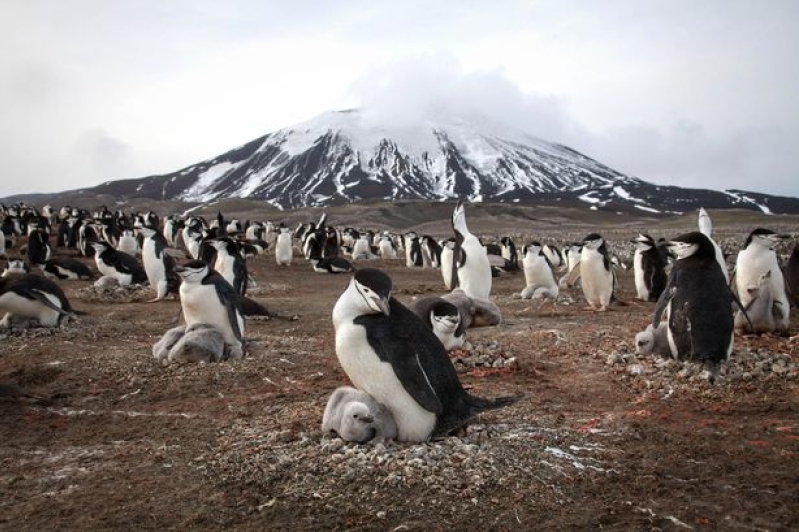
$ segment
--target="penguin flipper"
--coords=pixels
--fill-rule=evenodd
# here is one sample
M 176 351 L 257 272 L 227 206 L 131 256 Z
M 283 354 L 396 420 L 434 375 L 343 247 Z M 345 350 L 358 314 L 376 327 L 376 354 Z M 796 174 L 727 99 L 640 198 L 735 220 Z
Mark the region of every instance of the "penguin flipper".
M 730 286 L 728 286 L 728 290 L 732 299 L 739 308 L 742 314 L 746 320 L 749 325 L 751 331 L 755 330 L 753 323 L 748 315 L 747 310 L 749 306 L 745 307 Z M 752 301 L 752 304 L 757 298 L 756 296 Z
M 664 312 L 676 291 L 676 286 L 671 286 L 663 291 L 656 305 L 653 315 L 652 324 L 655 329 L 659 327 L 663 312 Z
M 38 290 L 34 289 L 29 291 L 30 298 L 34 299 L 54 311 L 64 316 L 69 315 L 69 313 L 60 307 L 56 305 L 42 292 Z
M 226 309 L 229 323 L 236 339 L 243 342 L 243 337 L 239 323 L 239 317 L 244 315 L 242 310 L 240 298 L 231 285 L 225 281 L 218 272 L 206 277 L 202 282 L 204 284 L 213 284 L 217 295 L 221 303 Z M 213 282 L 216 277 L 217 282 Z

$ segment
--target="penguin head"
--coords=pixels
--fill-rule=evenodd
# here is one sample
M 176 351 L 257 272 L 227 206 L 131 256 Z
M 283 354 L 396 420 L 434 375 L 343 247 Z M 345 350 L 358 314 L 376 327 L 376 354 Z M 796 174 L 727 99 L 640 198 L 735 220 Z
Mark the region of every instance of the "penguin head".
M 752 244 L 758 245 L 772 250 L 776 244 L 782 240 L 790 238 L 789 235 L 778 234 L 771 230 L 763 228 L 758 228 L 751 232 L 744 245 L 744 248 L 748 247 Z
M 191 283 L 200 283 L 207 275 L 209 271 L 209 266 L 204 262 L 200 260 L 192 260 L 182 266 L 175 266 L 175 272 L 182 278 L 184 282 Z
M 452 332 L 457 328 L 460 323 L 460 314 L 458 308 L 453 304 L 448 301 L 442 299 L 434 304 L 430 310 L 429 317 L 430 323 L 434 330 L 444 332 Z
M 385 315 L 389 315 L 389 300 L 391 296 L 392 286 L 392 282 L 390 278 L 387 274 L 380 270 L 372 268 L 364 268 L 356 272 L 351 282 L 351 287 L 355 292 L 357 299 L 356 307 L 364 314 L 374 314 L 381 313 Z
M 715 260 L 715 249 L 712 243 L 708 237 L 702 233 L 697 231 L 684 234 L 674 238 L 666 244 L 670 252 L 679 260 L 685 259 L 689 257 L 708 258 Z
M 652 332 L 648 330 L 646 330 L 637 334 L 635 339 L 636 345 L 636 353 L 642 355 L 647 355 L 652 353 L 654 345 L 654 336 Z
M 453 213 L 452 218 L 452 225 L 455 233 L 461 235 L 469 233 L 467 225 L 466 225 L 465 208 L 462 202 L 463 201 L 459 201 Z
M 541 255 L 542 248 L 541 244 L 537 241 L 533 241 L 528 244 L 525 248 L 523 254 L 525 257 L 529 254 L 533 256 Z
M 339 436 L 346 441 L 356 441 L 360 443 L 365 443 L 373 439 L 377 435 L 377 430 L 373 425 L 375 420 L 370 409 L 365 403 L 358 401 L 352 401 L 345 406 L 339 430 Z
M 651 236 L 640 232 L 638 236 L 630 241 L 635 244 L 637 249 L 641 251 L 646 251 L 653 248 L 655 244 Z
M 583 247 L 593 250 L 597 250 L 604 245 L 604 239 L 600 234 L 596 233 L 592 233 L 584 238 L 583 243 Z

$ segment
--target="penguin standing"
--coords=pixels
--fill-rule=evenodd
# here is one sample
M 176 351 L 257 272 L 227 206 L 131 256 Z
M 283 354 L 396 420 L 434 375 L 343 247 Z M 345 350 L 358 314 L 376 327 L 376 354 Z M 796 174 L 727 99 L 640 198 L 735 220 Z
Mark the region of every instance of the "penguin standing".
M 774 305 L 780 307 L 779 316 L 775 321 L 776 333 L 787 333 L 789 326 L 789 303 L 785 288 L 785 282 L 774 246 L 780 241 L 790 237 L 786 235 L 782 235 L 768 229 L 758 228 L 751 232 L 744 244 L 744 248 L 738 253 L 735 271 L 735 281 L 736 289 L 742 305 L 746 307 L 754 296 L 746 291 L 749 286 L 757 286 L 761 277 L 770 271 L 771 287 L 771 294 L 774 299 Z
M 393 259 L 397 258 L 397 252 L 395 244 L 390 235 L 384 233 L 384 234 L 380 236 L 378 244 L 378 249 L 380 257 L 384 259 Z
M 289 229 L 285 227 L 280 227 L 280 233 L 277 237 L 275 248 L 275 256 L 277 264 L 283 266 L 290 266 L 293 258 L 293 250 L 292 237 Z
M 43 327 L 56 327 L 60 325 L 64 317 L 72 313 L 72 308 L 63 291 L 57 284 L 43 277 L 33 274 L 26 274 L 22 275 L 14 275 L 0 278 L 0 313 L 6 313 L 0 323 L 0 328 L 9 328 L 13 317 L 31 318 L 36 319 Z
M 647 234 L 641 233 L 632 241 L 636 246 L 633 263 L 635 284 L 638 298 L 643 301 L 657 301 L 666 285 L 667 277 L 665 271 L 666 263 L 653 238 Z
M 187 326 L 199 323 L 207 324 L 218 330 L 224 337 L 226 344 L 230 345 L 230 358 L 236 359 L 244 356 L 244 320 L 239 296 L 222 276 L 202 261 L 194 260 L 182 266 L 176 266 L 176 272 L 183 278 L 179 291 L 182 310 Z
M 790 293 L 791 301 L 793 306 L 799 306 L 799 244 L 796 244 L 788 261 L 785 272 L 785 279 Z
M 90 248 L 94 249 L 94 254 L 97 267 L 102 275 L 112 277 L 117 279 L 121 286 L 127 286 L 131 284 L 142 284 L 148 279 L 145 270 L 136 258 L 123 252 L 117 251 L 106 242 L 98 241 L 90 244 Z
M 724 255 L 719 245 L 713 240 L 712 233 L 713 226 L 710 216 L 704 208 L 700 208 L 698 219 L 698 223 L 699 231 L 709 239 L 714 248 L 714 252 L 717 262 L 721 268 L 727 282 L 729 285 L 730 279 L 729 272 Z
M 68 280 L 93 279 L 94 275 L 86 265 L 78 259 L 65 257 L 56 257 L 46 261 L 42 267 L 43 274 L 47 277 L 54 277 L 61 280 Z
M 580 276 L 583 293 L 590 307 L 595 310 L 604 311 L 608 309 L 614 293 L 615 277 L 613 273 L 607 248 L 603 237 L 596 233 L 592 233 L 584 238 L 580 259 Z
M 456 279 L 456 275 L 453 271 L 454 265 L 454 257 L 455 239 L 448 239 L 439 243 L 442 249 L 441 254 L 441 266 L 440 268 L 445 286 L 449 291 L 457 287 L 452 286 L 452 282 Z
M 420 240 L 420 245 L 423 258 L 423 266 L 426 268 L 439 268 L 440 264 L 441 246 L 433 238 L 428 235 L 424 235 Z
M 167 244 L 166 237 L 151 227 L 143 227 L 140 231 L 144 238 L 142 248 L 142 261 L 145 272 L 150 285 L 156 292 L 156 296 L 151 302 L 162 300 L 170 293 L 177 294 L 179 289 L 180 280 L 175 270 L 175 259 L 166 252 Z
M 131 229 L 126 229 L 122 231 L 117 243 L 117 250 L 133 256 L 139 254 L 139 245 Z
M 371 260 L 377 258 L 372 252 L 368 235 L 364 234 L 359 236 L 354 242 L 352 249 L 352 256 L 353 260 Z
M 508 263 L 513 269 L 518 268 L 518 255 L 517 248 L 514 242 L 511 238 L 506 236 L 501 238 L 500 243 L 501 251 L 501 255 Z
M 51 257 L 51 248 L 47 241 L 47 234 L 41 229 L 36 228 L 30 233 L 28 241 L 27 254 L 29 264 L 34 265 L 42 265 Z
M 408 307 L 412 311 L 422 320 L 441 342 L 445 349 L 450 350 L 463 347 L 465 343 L 465 328 L 459 310 L 454 304 L 442 298 L 435 296 L 430 296 L 414 300 Z
M 559 288 L 554 277 L 551 264 L 539 242 L 532 242 L 523 248 L 523 257 L 522 264 L 525 277 L 526 287 L 521 293 L 522 299 L 536 299 L 547 298 L 552 300 L 557 299 L 559 292 Z
M 700 232 L 691 232 L 672 239 L 668 245 L 677 258 L 669 276 L 668 283 L 657 304 L 652 323 L 654 330 L 660 326 L 661 317 L 665 315 L 668 322 L 667 339 L 672 356 L 678 359 L 703 362 L 711 369 L 715 369 L 717 363 L 728 358 L 732 351 L 734 338 L 732 304 L 736 300 L 731 292 L 717 263 L 713 245 L 708 237 Z
M 502 407 L 514 402 L 515 398 L 488 400 L 472 396 L 464 390 L 444 347 L 431 330 L 411 311 L 391 297 L 392 281 L 383 271 L 367 268 L 357 271 L 335 305 L 332 316 L 336 337 L 336 351 L 339 362 L 354 385 L 388 408 L 397 424 L 399 440 L 418 442 L 445 435 L 469 422 L 472 417 L 486 410 Z
M 456 239 L 455 246 L 453 252 L 454 262 L 452 288 L 458 286 L 470 297 L 489 299 L 492 285 L 492 271 L 486 250 L 477 237 L 471 234 L 466 224 L 465 209 L 464 205 L 459 201 L 453 213 L 452 224 Z
M 235 241 L 228 237 L 223 237 L 213 241 L 213 246 L 217 251 L 214 269 L 226 280 L 230 283 L 236 293 L 241 296 L 246 295 L 248 275 L 245 258 L 239 252 L 238 247 Z

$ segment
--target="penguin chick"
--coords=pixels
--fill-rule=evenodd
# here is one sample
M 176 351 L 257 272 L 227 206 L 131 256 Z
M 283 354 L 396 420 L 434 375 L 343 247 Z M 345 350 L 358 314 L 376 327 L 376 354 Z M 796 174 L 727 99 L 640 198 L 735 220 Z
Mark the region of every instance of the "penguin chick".
M 186 327 L 185 333 L 174 345 L 169 351 L 168 362 L 173 363 L 217 362 L 227 359 L 225 342 L 220 332 L 209 324 L 196 323 Z
M 648 325 L 645 330 L 637 334 L 635 338 L 636 350 L 636 354 L 645 356 L 652 354 L 665 358 L 670 358 L 671 354 L 668 343 L 667 336 L 667 327 L 665 323 L 661 323 L 658 328 L 654 328 L 652 324 Z
M 362 444 L 373 440 L 387 442 L 397 437 L 398 433 L 396 424 L 393 417 L 387 408 L 373 399 L 370 395 L 351 387 L 339 387 L 333 393 L 328 400 L 323 417 L 322 430 L 325 434 L 334 434 L 346 441 L 354 441 Z
M 185 325 L 181 325 L 168 330 L 153 346 L 152 349 L 153 356 L 160 361 L 165 362 L 168 360 L 168 355 L 170 350 L 182 337 L 185 333 L 186 327 Z

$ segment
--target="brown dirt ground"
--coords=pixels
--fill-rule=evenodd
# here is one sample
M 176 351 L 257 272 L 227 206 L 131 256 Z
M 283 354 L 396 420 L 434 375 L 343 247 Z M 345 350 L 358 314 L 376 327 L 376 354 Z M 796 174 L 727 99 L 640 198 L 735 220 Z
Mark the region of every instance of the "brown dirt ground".
M 514 372 L 463 372 L 460 377 L 476 394 L 489 397 L 524 392 L 524 398 L 512 407 L 482 415 L 479 422 L 512 424 L 522 419 L 565 438 L 613 449 L 602 471 L 566 469 L 554 477 L 545 463 L 507 473 L 510 481 L 477 490 L 474 504 L 463 504 L 456 492 L 431 505 L 428 492 L 412 485 L 375 485 L 366 499 L 356 487 L 347 487 L 334 505 L 314 497 L 290 498 L 293 475 L 272 476 L 268 483 L 237 483 L 214 467 L 212 457 L 225 451 L 223 435 L 235 424 L 254 424 L 293 433 L 318 431 L 327 395 L 347 380 L 336 360 L 330 311 L 350 277 L 314 274 L 302 259 L 287 268 L 277 268 L 268 256 L 249 262 L 260 287 L 255 296 L 283 315 L 299 314 L 299 321 L 247 321 L 250 356 L 238 362 L 164 368 L 151 357 L 151 344 L 178 319 L 178 301 L 122 303 L 95 303 L 80 295 L 89 282 L 62 283 L 76 308 L 86 313 L 55 332 L 34 330 L 0 339 L 0 382 L 17 384 L 46 401 L 24 398 L 0 398 L 0 461 L 0 529 L 103 529 L 405 529 L 675 529 L 786 530 L 799 528 L 799 389 L 796 379 L 772 377 L 717 386 L 702 384 L 665 399 L 605 363 L 608 353 L 631 348 L 634 335 L 646 325 L 653 305 L 633 301 L 632 275 L 623 273 L 621 297 L 631 304 L 600 314 L 584 310 L 578 291 L 573 305 L 536 304 L 511 297 L 524 286 L 522 274 L 495 278 L 494 293 L 505 318 L 502 326 L 474 330 L 471 339 L 497 342 L 519 360 Z M 406 269 L 402 260 L 369 263 L 386 269 L 394 280 L 397 298 L 407 302 L 415 293 L 442 293 L 439 271 Z M 797 361 L 799 342 L 776 337 L 736 338 L 736 351 L 747 348 L 787 353 Z M 508 447 L 509 454 L 537 444 L 522 441 Z

